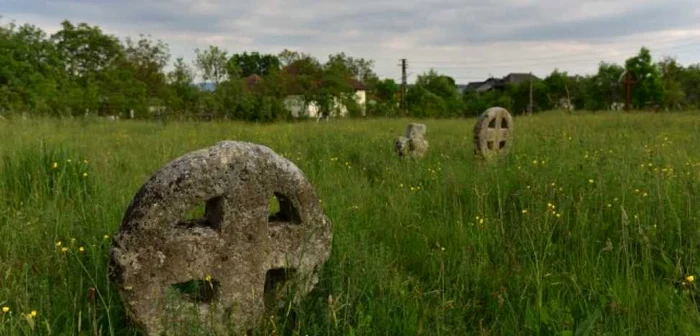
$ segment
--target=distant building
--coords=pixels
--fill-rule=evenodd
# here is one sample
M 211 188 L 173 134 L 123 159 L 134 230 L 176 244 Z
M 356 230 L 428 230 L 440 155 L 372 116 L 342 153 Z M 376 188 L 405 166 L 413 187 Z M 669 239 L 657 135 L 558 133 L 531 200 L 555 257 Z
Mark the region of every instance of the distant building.
M 465 91 L 470 92 L 486 92 L 494 90 L 501 91 L 505 89 L 506 85 L 515 85 L 532 80 L 535 81 L 539 81 L 539 78 L 529 73 L 511 73 L 502 78 L 497 78 L 491 77 L 483 81 L 471 82 L 466 85 Z
M 323 117 L 320 104 L 316 101 L 306 101 L 301 90 L 296 87 L 289 87 L 287 95 L 284 100 L 284 105 L 291 113 L 292 117 L 297 118 L 318 118 Z M 362 116 L 365 116 L 366 104 L 367 100 L 366 85 L 363 83 L 354 79 L 349 79 L 349 85 L 354 89 L 353 97 L 360 107 Z M 328 117 L 343 117 L 348 115 L 348 108 L 341 101 L 339 97 L 335 97 L 330 108 Z M 293 77 L 297 75 L 298 71 L 292 67 L 288 67 L 282 70 Z M 318 87 L 323 87 L 323 82 L 319 81 L 312 84 Z

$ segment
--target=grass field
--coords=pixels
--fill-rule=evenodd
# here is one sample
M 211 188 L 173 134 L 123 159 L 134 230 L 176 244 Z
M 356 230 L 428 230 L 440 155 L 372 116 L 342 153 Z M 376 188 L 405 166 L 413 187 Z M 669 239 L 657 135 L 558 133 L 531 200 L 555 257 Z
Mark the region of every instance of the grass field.
M 699 290 L 693 278 L 700 280 L 700 112 L 676 114 L 610 113 L 569 115 L 555 112 L 515 119 L 516 143 L 507 159 L 494 164 L 481 164 L 472 157 L 472 120 L 425 120 L 430 151 L 422 161 L 400 160 L 393 154 L 392 142 L 411 120 L 333 120 L 327 123 L 252 125 L 233 123 L 178 123 L 114 122 L 91 120 L 0 120 L 0 308 L 0 335 L 137 335 L 137 330 L 129 326 L 116 289 L 109 284 L 107 269 L 110 236 L 117 232 L 126 207 L 142 183 L 157 169 L 185 152 L 209 146 L 223 139 L 251 141 L 268 146 L 297 164 L 312 182 L 334 227 L 333 251 L 317 289 L 296 308 L 296 324 L 281 316 L 261 334 L 308 335 L 695 335 L 700 334 Z

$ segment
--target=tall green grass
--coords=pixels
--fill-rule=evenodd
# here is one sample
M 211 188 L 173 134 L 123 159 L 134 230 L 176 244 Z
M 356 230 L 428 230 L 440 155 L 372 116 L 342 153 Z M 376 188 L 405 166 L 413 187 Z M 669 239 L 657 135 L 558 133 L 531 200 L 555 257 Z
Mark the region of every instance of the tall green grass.
M 392 141 L 411 120 L 333 120 L 327 123 L 258 125 L 234 123 L 159 123 L 41 120 L 0 122 L 0 306 L 11 310 L 0 314 L 0 335 L 137 335 L 137 330 L 130 326 L 118 295 L 107 279 L 110 236 L 117 232 L 123 213 L 138 188 L 156 169 L 182 154 L 226 139 L 249 141 L 269 146 L 299 166 L 315 186 L 334 228 L 333 252 L 316 289 L 288 314 L 282 314 L 258 334 L 313 335 L 464 335 L 468 334 L 545 335 L 700 335 L 696 284 L 686 277 L 700 277 L 700 205 L 700 114 L 694 111 L 681 114 L 553 113 L 515 118 L 516 142 L 509 156 L 499 162 L 483 163 L 472 158 L 473 120 L 425 120 L 430 148 L 424 160 L 399 160 L 392 151 Z

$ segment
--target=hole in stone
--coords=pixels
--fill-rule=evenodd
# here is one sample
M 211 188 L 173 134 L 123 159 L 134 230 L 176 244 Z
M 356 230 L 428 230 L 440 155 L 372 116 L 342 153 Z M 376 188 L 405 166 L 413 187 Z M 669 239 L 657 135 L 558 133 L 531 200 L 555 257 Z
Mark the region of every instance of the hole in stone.
M 185 214 L 184 219 L 179 224 L 187 227 L 202 226 L 210 227 L 218 231 L 221 225 L 223 211 L 222 213 L 223 204 L 222 197 L 215 197 L 189 210 Z
M 289 288 L 286 286 L 288 282 L 295 274 L 296 270 L 292 268 L 278 268 L 274 269 L 271 269 L 266 272 L 264 291 L 264 298 L 266 309 L 280 309 L 284 308 L 285 300 L 285 296 Z
M 280 193 L 275 192 L 270 199 L 268 209 L 269 215 L 268 220 L 270 223 L 279 222 L 283 222 L 297 224 L 301 222 L 300 216 L 297 209 L 293 205 L 290 199 Z
M 491 128 L 495 128 L 496 126 L 496 118 L 494 118 L 490 120 L 488 127 Z
M 181 297 L 188 301 L 196 303 L 210 303 L 218 296 L 220 284 L 218 280 L 212 279 L 211 281 L 203 280 L 192 280 L 185 282 L 175 284 L 170 286 L 179 293 Z
M 487 141 L 487 147 L 489 150 L 493 150 L 494 148 L 494 142 L 492 141 Z
M 499 144 L 499 149 L 503 149 L 506 145 L 506 141 L 500 141 Z
M 193 221 L 198 220 L 204 218 L 206 209 L 206 203 L 201 203 L 187 211 L 184 216 L 184 221 Z
M 507 128 L 509 127 L 508 122 L 506 118 L 502 118 L 504 119 L 501 119 L 501 128 Z

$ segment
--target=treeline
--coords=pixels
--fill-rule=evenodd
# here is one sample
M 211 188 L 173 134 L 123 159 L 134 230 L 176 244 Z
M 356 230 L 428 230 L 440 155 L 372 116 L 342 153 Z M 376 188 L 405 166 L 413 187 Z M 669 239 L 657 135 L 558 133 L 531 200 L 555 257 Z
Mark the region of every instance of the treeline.
M 577 109 L 605 110 L 618 105 L 624 100 L 623 78 L 626 70 L 635 81 L 632 91 L 632 104 L 635 109 L 655 108 L 684 109 L 700 107 L 700 65 L 683 67 L 670 57 L 653 64 L 649 50 L 642 48 L 639 54 L 627 60 L 624 66 L 601 63 L 597 75 L 573 76 L 556 70 L 542 80 L 504 85 L 497 89 L 481 92 L 472 90 L 460 91 L 452 78 L 432 71 L 420 75 L 406 93 L 406 110 L 401 105 L 400 85 L 390 79 L 379 79 L 373 70 L 373 61 L 337 53 L 322 62 L 307 54 L 285 49 L 277 55 L 252 52 L 232 54 L 216 46 L 195 50 L 195 61 L 190 65 L 181 58 L 172 60 L 167 43 L 146 37 L 120 39 L 86 23 L 75 24 L 64 20 L 59 31 L 52 35 L 31 24 L 17 26 L 13 22 L 0 27 L 0 115 L 19 114 L 61 116 L 95 115 L 146 118 L 184 118 L 231 119 L 266 122 L 291 118 L 291 108 L 285 99 L 293 94 L 303 106 L 314 103 L 320 114 L 332 114 L 339 104 L 346 107 L 347 115 L 435 117 L 455 117 L 479 114 L 488 107 L 498 105 L 517 113 L 527 110 L 530 103 L 530 88 L 532 84 L 533 109 L 537 111 L 573 106 Z M 354 98 L 357 89 L 367 90 L 367 104 L 361 104 Z M 196 76 L 210 84 L 205 87 L 195 83 Z
M 375 87 L 378 80 L 372 69 L 373 62 L 361 58 L 357 59 L 341 53 L 330 55 L 324 64 L 307 54 L 285 49 L 277 55 L 262 54 L 255 52 L 229 55 L 227 51 L 215 46 L 195 50 L 196 58 L 192 65 L 180 58 L 174 59 L 172 70 L 165 72 L 171 57 L 167 43 L 143 35 L 136 39 L 127 38 L 121 41 L 116 37 L 105 33 L 98 27 L 83 23 L 75 25 L 69 21 L 64 21 L 60 30 L 50 36 L 36 26 L 28 24 L 18 26 L 13 23 L 0 27 L 0 115 L 20 114 L 59 116 L 95 115 L 146 118 L 221 118 L 264 122 L 290 118 L 291 114 L 284 102 L 285 97 L 294 94 L 303 105 L 314 101 L 320 114 L 330 114 L 341 103 L 350 117 L 367 113 L 354 97 L 358 86 Z M 194 84 L 197 75 L 211 85 Z
M 625 101 L 625 80 L 631 81 L 630 92 L 630 108 L 636 110 L 674 111 L 700 108 L 700 64 L 695 64 L 685 67 L 681 65 L 672 57 L 665 57 L 654 64 L 649 49 L 642 47 L 638 54 L 626 60 L 624 66 L 611 63 L 601 62 L 596 74 L 584 76 L 572 75 L 555 70 L 542 80 L 526 81 L 511 85 L 507 85 L 501 90 L 482 92 L 466 91 L 464 102 L 467 110 L 480 111 L 489 106 L 500 105 L 518 113 L 529 110 L 531 85 L 532 91 L 533 110 L 538 111 L 554 109 L 609 110 L 622 109 Z

